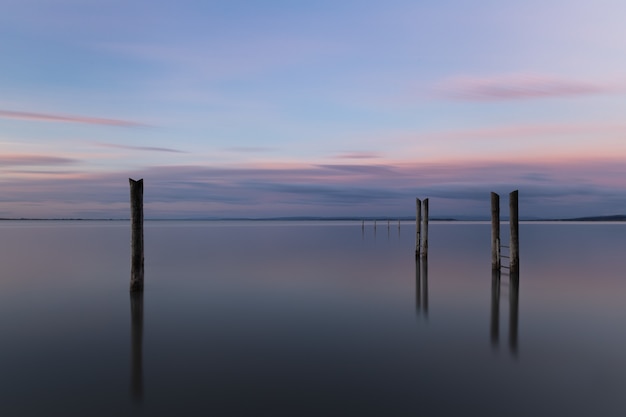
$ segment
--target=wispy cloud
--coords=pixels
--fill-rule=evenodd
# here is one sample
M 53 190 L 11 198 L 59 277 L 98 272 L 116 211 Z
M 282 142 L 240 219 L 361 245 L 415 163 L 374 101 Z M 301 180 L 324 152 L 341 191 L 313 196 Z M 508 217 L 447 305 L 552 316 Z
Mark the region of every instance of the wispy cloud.
M 0 118 L 9 119 L 46 122 L 51 122 L 74 123 L 111 126 L 124 127 L 137 127 L 146 126 L 146 125 L 138 122 L 115 119 L 82 116 L 76 115 L 53 114 L 43 113 L 38 113 L 7 110 L 0 110 Z
M 109 148 L 121 149 L 143 151 L 167 152 L 172 153 L 187 153 L 181 150 L 170 148 L 159 147 L 141 146 L 122 145 L 118 144 L 97 143 L 98 146 Z
M 261 153 L 270 152 L 275 150 L 275 148 L 267 147 L 263 147 L 241 146 L 237 146 L 235 147 L 230 147 L 224 148 L 224 150 L 229 152 L 244 153 Z
M 348 153 L 344 153 L 333 156 L 334 159 L 373 159 L 382 158 L 381 154 L 373 152 L 350 152 Z
M 0 155 L 0 167 L 15 166 L 51 166 L 72 164 L 78 162 L 77 160 L 69 158 L 40 155 L 30 154 L 19 154 L 15 155 Z
M 519 188 L 524 216 L 549 216 L 564 217 L 623 212 L 626 207 L 626 187 L 621 180 L 626 174 L 624 159 L 612 159 L 545 163 L 532 160 L 521 162 L 506 161 L 465 164 L 395 164 L 380 166 L 354 165 L 311 165 L 266 167 L 251 165 L 215 168 L 203 166 L 156 166 L 132 172 L 100 173 L 79 172 L 60 175 L 9 176 L 3 180 L 2 205 L 0 215 L 12 217 L 32 216 L 47 217 L 128 217 L 128 177 L 144 178 L 146 217 L 246 217 L 320 215 L 362 216 L 371 215 L 411 215 L 414 198 L 418 196 L 431 197 L 433 216 L 470 216 L 489 217 L 489 191 L 506 193 Z
M 603 83 L 578 80 L 549 75 L 520 73 L 516 74 L 499 75 L 488 77 L 469 77 L 465 76 L 446 79 L 439 83 L 435 88 L 436 94 L 445 98 L 449 98 L 459 100 L 480 101 L 516 100 L 557 97 L 565 97 L 615 93 L 622 93 L 626 91 L 626 85 L 622 83 Z

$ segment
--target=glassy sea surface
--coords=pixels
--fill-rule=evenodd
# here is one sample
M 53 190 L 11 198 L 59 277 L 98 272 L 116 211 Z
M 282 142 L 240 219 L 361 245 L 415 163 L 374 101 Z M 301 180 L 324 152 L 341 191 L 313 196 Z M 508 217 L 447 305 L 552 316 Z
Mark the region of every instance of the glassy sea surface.
M 409 223 L 367 222 L 363 230 L 360 222 L 244 222 L 146 221 L 145 226 L 145 292 L 137 297 L 129 295 L 130 259 L 130 224 L 123 221 L 1 221 L 0 234 L 0 415 L 7 416 L 439 416 L 626 416 L 626 223 L 520 223 L 520 287 L 512 286 L 506 273 L 494 282 L 491 271 L 490 223 L 433 222 L 430 226 L 428 259 L 415 262 L 415 224 Z M 506 244 L 508 224 L 502 223 L 502 240 Z

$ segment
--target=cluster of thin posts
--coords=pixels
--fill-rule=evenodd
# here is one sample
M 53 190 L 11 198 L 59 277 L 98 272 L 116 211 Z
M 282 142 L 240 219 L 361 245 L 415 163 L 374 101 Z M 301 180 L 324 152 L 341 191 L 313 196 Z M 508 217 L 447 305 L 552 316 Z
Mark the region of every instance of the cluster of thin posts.
M 519 231 L 518 208 L 518 191 L 516 190 L 509 194 L 510 226 L 510 246 L 502 245 L 500 239 L 500 203 L 499 195 L 493 191 L 491 194 L 491 221 L 492 225 L 491 230 L 492 268 L 493 271 L 499 271 L 503 268 L 508 268 L 502 265 L 501 258 L 509 258 L 509 273 L 513 276 L 518 276 L 519 272 Z M 509 248 L 509 256 L 502 255 L 502 248 Z
M 428 232 L 429 210 L 429 202 L 428 198 L 424 199 L 423 202 L 418 198 L 416 198 L 416 242 L 415 255 L 417 259 L 420 256 L 426 257 L 428 253 Z M 423 210 L 423 217 L 422 214 L 422 208 Z

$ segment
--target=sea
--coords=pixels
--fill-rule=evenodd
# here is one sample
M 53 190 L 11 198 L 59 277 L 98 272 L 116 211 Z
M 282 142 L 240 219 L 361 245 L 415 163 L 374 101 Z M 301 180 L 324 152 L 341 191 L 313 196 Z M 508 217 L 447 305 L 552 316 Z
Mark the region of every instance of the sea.
M 430 222 L 427 256 L 415 259 L 416 229 L 413 222 L 309 221 L 145 221 L 145 288 L 143 293 L 130 294 L 130 225 L 128 221 L 21 221 L 0 221 L 0 415 L 5 416 L 495 416 L 626 416 L 626 223 L 520 222 L 520 276 L 512 280 L 505 267 L 499 277 L 491 272 L 490 222 Z M 502 244 L 508 244 L 508 223 L 502 222 Z

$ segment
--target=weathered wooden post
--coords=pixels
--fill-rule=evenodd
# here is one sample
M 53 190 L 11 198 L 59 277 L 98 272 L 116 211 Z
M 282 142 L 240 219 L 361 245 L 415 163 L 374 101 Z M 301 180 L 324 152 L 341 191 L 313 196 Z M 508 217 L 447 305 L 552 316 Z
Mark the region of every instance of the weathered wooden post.
M 136 181 L 129 178 L 130 188 L 131 218 L 131 267 L 130 292 L 143 291 L 144 281 L 144 246 L 143 223 L 143 179 Z
M 418 198 L 416 198 L 416 242 L 415 253 L 416 257 L 420 257 L 421 243 L 421 200 Z
M 423 202 L 424 215 L 423 218 L 423 225 L 422 248 L 422 256 L 425 257 L 428 255 L 428 234 L 429 212 L 429 200 L 427 197 Z
M 500 270 L 501 261 L 500 254 L 500 205 L 499 196 L 496 192 L 491 192 L 491 250 L 492 266 L 492 270 Z
M 143 292 L 137 291 L 130 293 L 131 313 L 131 355 L 132 359 L 131 380 L 131 389 L 132 397 L 137 401 L 141 401 L 143 397 L 143 363 L 142 354 L 143 350 L 142 346 L 143 342 Z
M 510 214 L 510 274 L 517 278 L 519 273 L 519 232 L 518 209 L 518 190 L 512 191 L 509 196 Z

